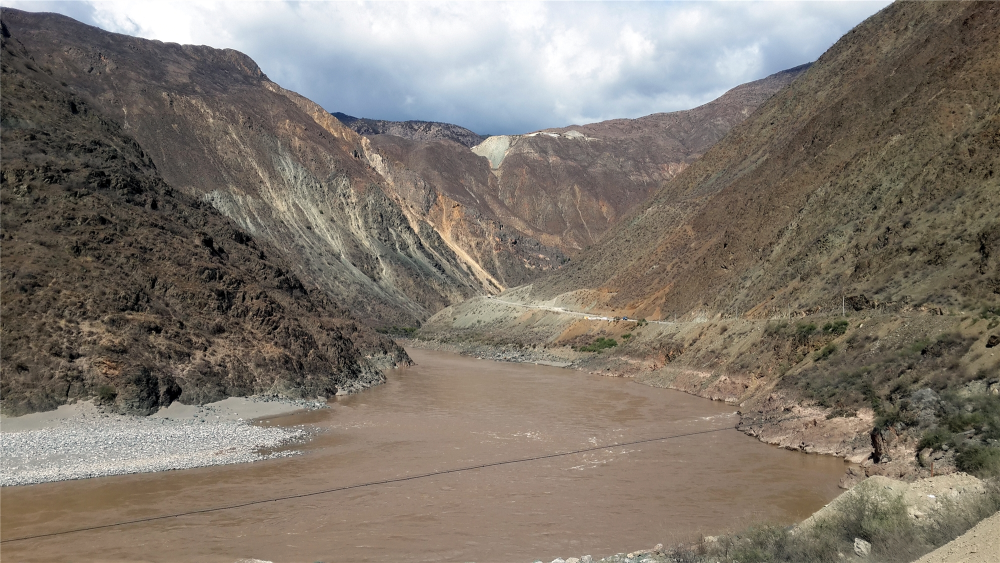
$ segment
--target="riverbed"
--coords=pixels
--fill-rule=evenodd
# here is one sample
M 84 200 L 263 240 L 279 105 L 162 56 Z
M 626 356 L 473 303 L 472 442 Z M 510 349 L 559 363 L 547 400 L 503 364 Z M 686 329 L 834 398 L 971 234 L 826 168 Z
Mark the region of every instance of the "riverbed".
M 478 360 L 447 353 L 410 349 L 416 365 L 394 371 L 385 385 L 330 401 L 331 408 L 263 419 L 262 426 L 309 426 L 315 435 L 308 443 L 289 445 L 301 454 L 244 464 L 3 488 L 0 528 L 4 558 L 14 561 L 241 561 L 527 561 L 588 553 L 596 557 L 723 532 L 756 521 L 791 523 L 807 516 L 836 496 L 845 464 L 839 459 L 783 450 L 763 444 L 733 429 L 738 420 L 733 407 L 673 391 L 552 367 Z M 187 515 L 65 534 L 59 532 L 183 513 Z M 43 534 L 59 534 L 20 541 L 9 540 Z M 240 508 L 197 512 L 234 505 Z

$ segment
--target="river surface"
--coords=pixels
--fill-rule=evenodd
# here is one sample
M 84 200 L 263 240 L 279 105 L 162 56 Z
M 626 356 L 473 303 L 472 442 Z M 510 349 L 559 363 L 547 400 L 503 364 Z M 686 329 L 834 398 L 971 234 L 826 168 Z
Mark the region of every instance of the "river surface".
M 731 428 L 738 422 L 734 407 L 672 391 L 554 367 L 484 361 L 446 353 L 408 349 L 417 365 L 392 372 L 386 384 L 357 395 L 337 398 L 328 409 L 273 418 L 263 424 L 314 425 L 320 432 L 300 448 L 304 455 L 255 463 L 7 488 L 3 489 L 0 534 L 5 539 L 238 504 L 455 469 L 662 437 L 679 437 L 361 487 L 231 509 L 2 544 L 4 561 L 235 561 L 246 558 L 278 562 L 444 561 L 525 562 L 591 554 L 597 557 L 715 534 L 761 521 L 790 523 L 804 518 L 836 496 L 845 465 L 838 459 L 769 447 Z

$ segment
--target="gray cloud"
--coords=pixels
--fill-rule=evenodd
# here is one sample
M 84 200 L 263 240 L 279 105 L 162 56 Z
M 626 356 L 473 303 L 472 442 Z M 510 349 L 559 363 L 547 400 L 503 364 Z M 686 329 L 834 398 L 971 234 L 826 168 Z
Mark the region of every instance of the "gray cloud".
M 889 2 L 882 0 L 873 2 L 553 2 L 549 3 L 311 2 L 3 2 L 25 10 L 59 12 L 107 30 L 161 40 L 234 48 L 249 54 L 273 80 L 316 101 L 327 109 L 364 117 L 395 120 L 418 119 L 456 123 L 482 133 L 521 133 L 543 128 L 690 108 L 713 99 L 732 87 L 815 59 L 842 35 Z

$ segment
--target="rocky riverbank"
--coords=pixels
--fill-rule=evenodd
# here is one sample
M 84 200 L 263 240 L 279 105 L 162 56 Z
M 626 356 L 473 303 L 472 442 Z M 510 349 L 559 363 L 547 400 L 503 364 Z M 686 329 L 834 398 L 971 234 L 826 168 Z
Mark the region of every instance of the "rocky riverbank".
M 324 408 L 325 402 L 292 400 L 269 396 L 258 396 L 249 398 L 232 398 L 202 406 L 192 406 L 175 403 L 149 417 L 137 417 L 111 413 L 88 402 L 65 406 L 55 411 L 2 419 L 2 457 L 0 461 L 0 486 L 15 486 L 76 479 L 252 462 L 297 454 L 290 446 L 307 438 L 310 431 L 304 428 L 263 427 L 250 423 L 252 419 L 307 409 Z
M 827 561 L 832 557 L 845 562 L 881 561 L 904 562 L 919 558 L 919 563 L 968 562 L 983 563 L 994 560 L 1000 531 L 1000 491 L 996 482 L 984 481 L 963 473 L 927 478 L 909 483 L 877 476 L 868 479 L 840 496 L 796 526 L 786 527 L 761 524 L 732 534 L 703 537 L 693 543 L 665 548 L 661 543 L 650 549 L 641 549 L 597 559 L 590 555 L 554 559 L 551 563 L 715 563 L 742 561 Z

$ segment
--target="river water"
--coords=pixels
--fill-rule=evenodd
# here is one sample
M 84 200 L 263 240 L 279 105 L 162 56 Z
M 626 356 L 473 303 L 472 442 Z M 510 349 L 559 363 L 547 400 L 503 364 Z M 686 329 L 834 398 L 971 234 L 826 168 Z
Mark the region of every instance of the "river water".
M 798 453 L 767 446 L 732 429 L 738 420 L 733 407 L 668 390 L 553 367 L 493 362 L 416 349 L 408 350 L 417 365 L 395 371 L 385 385 L 349 397 L 338 397 L 330 409 L 273 418 L 263 424 L 312 425 L 320 430 L 313 440 L 297 447 L 304 455 L 258 463 L 7 488 L 2 491 L 2 539 L 8 539 L 327 490 L 436 472 L 662 437 L 678 437 L 355 488 L 231 509 L 2 544 L 4 561 L 235 561 L 247 558 L 278 562 L 444 561 L 521 562 L 591 554 L 597 557 L 715 534 L 761 521 L 791 523 L 807 516 L 833 498 L 845 467 L 840 459 Z

